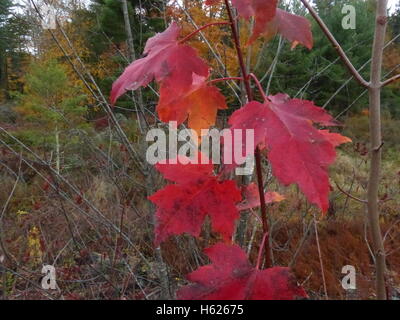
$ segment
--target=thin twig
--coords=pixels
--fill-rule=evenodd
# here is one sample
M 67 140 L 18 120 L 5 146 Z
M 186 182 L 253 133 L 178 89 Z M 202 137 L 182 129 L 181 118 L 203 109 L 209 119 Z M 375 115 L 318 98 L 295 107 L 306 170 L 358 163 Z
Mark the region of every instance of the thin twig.
M 308 2 L 307 0 L 300 0 L 308 10 L 326 36 L 333 46 L 337 51 L 342 60 L 350 72 L 363 87 L 369 87 L 369 84 L 361 75 L 356 69 L 346 54 L 341 46 L 337 41 L 326 25 L 314 9 Z
M 259 249 L 257 262 L 256 269 L 259 270 L 261 266 L 262 260 L 262 254 L 265 247 L 265 244 L 268 237 L 268 232 L 263 235 L 263 238 Z
M 249 76 L 248 77 L 253 79 L 257 86 L 264 101 L 268 101 L 269 100 L 265 93 L 263 88 L 260 82 L 256 76 L 252 73 L 251 73 L 247 75 Z
M 310 234 L 310 232 L 313 221 L 310 221 L 310 222 L 307 227 L 306 230 L 303 235 L 290 262 L 288 265 L 289 268 L 293 268 L 297 260 L 297 258 L 303 247 Z
M 387 80 L 382 83 L 382 87 L 384 87 L 398 80 L 400 80 L 400 74 L 399 74 L 395 76 L 394 76 L 391 78 Z
M 335 182 L 336 185 L 339 190 L 350 198 L 358 202 L 365 204 L 367 203 L 367 200 L 360 199 L 352 195 L 344 190 L 339 186 L 337 182 Z
M 324 268 L 321 251 L 320 245 L 319 238 L 317 223 L 316 217 L 314 212 L 313 216 L 315 232 L 317 247 L 320 265 L 323 283 L 324 291 L 325 296 L 326 300 L 329 300 L 326 283 Z

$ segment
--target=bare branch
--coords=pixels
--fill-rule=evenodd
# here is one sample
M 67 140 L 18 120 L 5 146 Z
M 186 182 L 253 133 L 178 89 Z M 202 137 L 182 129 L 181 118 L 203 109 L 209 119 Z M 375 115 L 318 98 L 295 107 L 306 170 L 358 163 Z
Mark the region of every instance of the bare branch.
M 346 195 L 350 198 L 354 200 L 364 204 L 368 202 L 367 201 L 362 199 L 360 199 L 352 195 L 341 188 L 338 184 L 338 183 L 335 182 L 335 183 L 337 187 L 342 193 Z
M 387 80 L 382 83 L 382 87 L 384 87 L 398 80 L 400 80 L 400 74 L 399 74 L 395 76 L 394 76 L 391 78 Z
M 365 87 L 369 87 L 369 84 L 361 75 L 356 69 L 346 54 L 341 46 L 337 41 L 326 25 L 311 5 L 305 0 L 300 0 L 308 10 L 326 36 L 333 46 L 337 51 L 341 59 L 344 63 L 350 72 L 361 85 Z

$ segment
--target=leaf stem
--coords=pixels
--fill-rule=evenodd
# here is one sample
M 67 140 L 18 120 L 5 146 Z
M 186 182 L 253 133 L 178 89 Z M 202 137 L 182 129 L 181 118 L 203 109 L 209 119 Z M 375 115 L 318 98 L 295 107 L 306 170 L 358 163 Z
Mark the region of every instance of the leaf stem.
M 245 66 L 243 55 L 239 39 L 239 34 L 232 13 L 231 7 L 228 0 L 224 0 L 226 7 L 227 12 L 229 19 L 234 43 L 237 53 L 240 68 L 244 81 L 247 97 L 249 101 L 253 101 L 253 95 L 250 84 L 250 79 Z M 265 201 L 265 197 L 263 185 L 263 180 L 261 156 L 261 151 L 257 145 L 255 153 L 256 164 L 258 185 L 261 207 L 261 216 L 263 227 L 263 233 L 268 235 L 269 227 L 267 217 L 267 209 Z M 265 265 L 267 269 L 272 266 L 270 255 L 269 241 L 264 241 L 263 248 L 265 245 Z
M 233 38 L 235 47 L 236 49 L 239 62 L 240 69 L 243 77 L 248 100 L 251 101 L 253 100 L 253 96 L 246 68 L 240 43 L 238 31 L 235 22 L 229 2 L 229 0 L 224 0 L 225 2 L 226 8 L 230 23 Z
M 209 23 L 195 30 L 191 33 L 189 34 L 181 40 L 180 39 L 180 43 L 183 43 L 187 41 L 195 35 L 201 31 L 209 27 L 217 25 L 227 25 L 231 24 L 231 22 L 225 21 L 221 22 L 217 22 Z
M 267 208 L 265 198 L 265 193 L 263 185 L 262 162 L 261 163 L 262 156 L 259 147 L 257 147 L 255 153 L 256 167 L 257 177 L 258 189 L 260 198 L 261 212 L 261 217 L 263 224 L 263 234 L 269 234 L 269 227 L 267 215 Z M 267 269 L 272 266 L 270 251 L 269 241 L 265 243 L 265 263 Z
M 259 249 L 257 262 L 256 269 L 259 270 L 260 270 L 262 258 L 263 249 L 264 249 L 266 241 L 268 237 L 268 232 L 264 233 L 260 248 Z
M 251 73 L 248 76 L 248 77 L 253 79 L 257 86 L 264 100 L 265 101 L 269 101 L 268 97 L 267 97 L 263 88 L 259 80 L 255 74 Z

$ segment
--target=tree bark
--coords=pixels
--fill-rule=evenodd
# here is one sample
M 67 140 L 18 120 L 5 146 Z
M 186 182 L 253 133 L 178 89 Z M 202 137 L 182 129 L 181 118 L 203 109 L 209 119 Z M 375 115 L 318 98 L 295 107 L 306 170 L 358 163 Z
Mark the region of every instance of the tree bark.
M 136 58 L 136 55 L 133 38 L 130 20 L 129 15 L 127 0 L 121 0 L 122 5 L 122 9 L 124 18 L 125 30 L 127 36 L 127 40 L 129 55 L 129 60 L 133 62 Z M 146 127 L 146 120 L 144 115 L 144 111 L 143 96 L 142 91 L 140 88 L 134 93 L 134 97 L 136 97 L 136 103 L 138 106 L 137 110 L 138 114 L 138 118 L 140 129 L 143 133 Z
M 368 186 L 367 203 L 367 212 L 372 238 L 375 262 L 377 299 L 382 300 L 387 299 L 385 280 L 386 265 L 385 256 L 385 252 L 380 225 L 379 212 L 379 200 L 378 196 L 381 172 L 382 141 L 381 126 L 381 91 L 382 85 L 381 81 L 382 73 L 382 62 L 387 22 L 387 0 L 378 0 L 376 12 L 376 24 L 372 55 L 371 78 L 369 89 L 370 107 L 370 134 L 371 152 L 370 173 Z
M 381 91 L 384 86 L 398 79 L 398 75 L 385 82 L 382 82 L 382 69 L 383 51 L 385 47 L 385 37 L 388 19 L 387 14 L 387 0 L 377 0 L 375 32 L 371 62 L 371 68 L 370 83 L 366 82 L 352 64 L 346 54 L 320 17 L 307 0 L 300 0 L 309 11 L 329 40 L 338 52 L 341 59 L 352 74 L 362 86 L 367 87 L 369 91 L 370 107 L 370 134 L 371 152 L 370 171 L 367 196 L 367 215 L 372 237 L 373 247 L 373 252 L 376 274 L 376 291 L 377 299 L 382 300 L 387 300 L 385 280 L 386 266 L 386 259 L 385 252 L 380 224 L 379 203 L 379 189 L 381 170 L 382 147 L 381 108 Z
M 125 26 L 125 30 L 127 37 L 127 42 L 129 50 L 129 59 L 132 61 L 136 59 L 136 57 L 134 45 L 132 32 L 130 22 L 128 9 L 127 0 L 121 0 L 122 4 L 122 8 L 124 19 Z

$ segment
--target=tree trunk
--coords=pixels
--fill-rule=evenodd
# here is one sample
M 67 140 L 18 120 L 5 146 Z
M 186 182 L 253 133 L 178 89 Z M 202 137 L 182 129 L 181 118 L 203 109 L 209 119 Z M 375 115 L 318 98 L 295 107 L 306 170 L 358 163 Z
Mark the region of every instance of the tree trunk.
M 385 280 L 386 265 L 385 256 L 385 252 L 380 225 L 379 212 L 379 199 L 378 195 L 379 189 L 381 170 L 382 143 L 381 126 L 381 91 L 382 85 L 381 81 L 382 73 L 382 61 L 387 22 L 387 0 L 378 0 L 376 12 L 376 25 L 372 56 L 371 75 L 371 79 L 369 91 L 370 103 L 370 131 L 371 153 L 370 174 L 368 187 L 367 204 L 367 210 L 369 223 L 371 230 L 374 254 L 375 262 L 377 299 L 382 300 L 387 299 Z
M 129 55 L 129 60 L 132 61 L 136 60 L 136 56 L 133 38 L 129 15 L 127 0 L 121 0 L 122 4 L 122 8 L 124 19 L 126 35 L 127 35 L 127 40 Z M 143 96 L 142 91 L 140 88 L 133 94 L 136 99 L 136 105 L 138 106 L 137 110 L 140 129 L 143 132 L 146 127 L 146 120 L 144 115 L 144 111 Z

